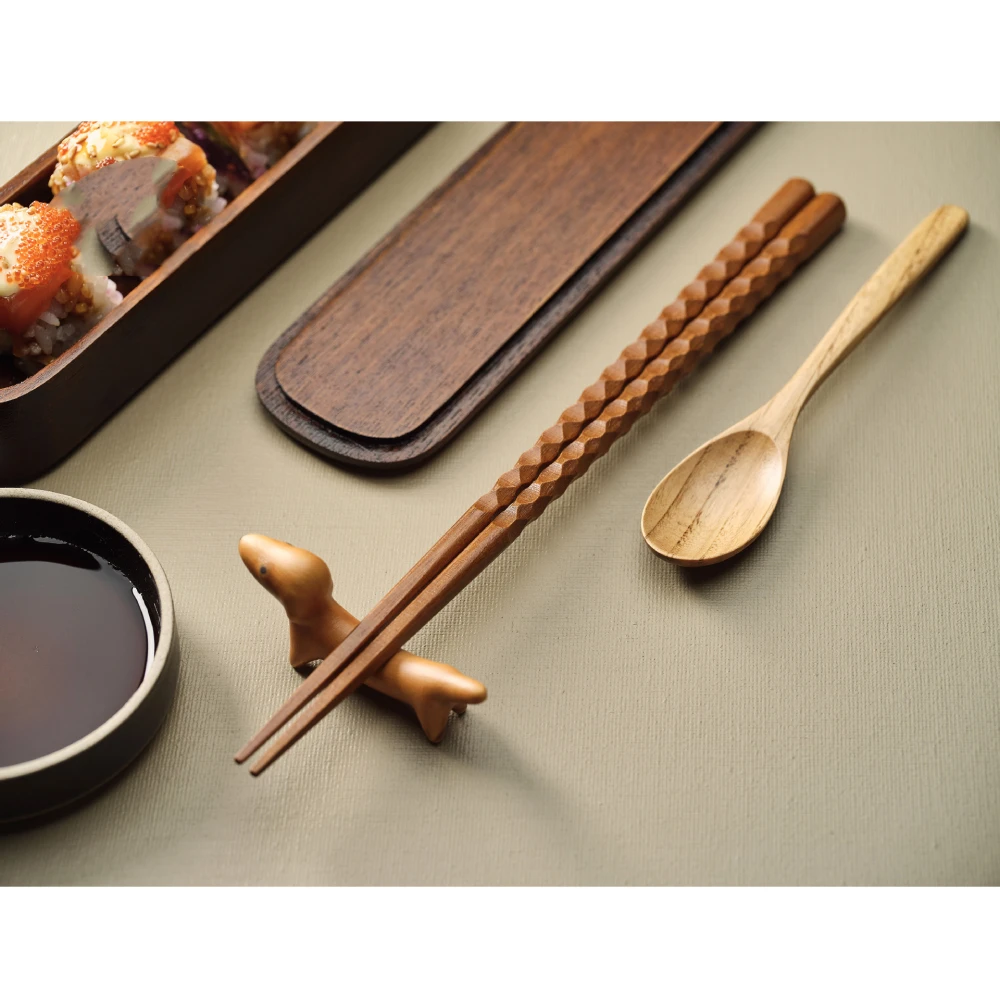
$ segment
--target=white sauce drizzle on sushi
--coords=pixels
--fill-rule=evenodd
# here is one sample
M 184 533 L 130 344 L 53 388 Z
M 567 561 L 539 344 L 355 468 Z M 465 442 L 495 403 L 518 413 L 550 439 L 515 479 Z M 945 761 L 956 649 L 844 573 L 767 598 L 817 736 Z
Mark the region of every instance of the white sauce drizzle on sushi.
M 21 240 L 21 229 L 10 227 L 4 237 L 0 237 L 0 290 L 0 296 L 7 297 L 14 295 L 20 290 L 20 286 L 10 277 L 10 270 L 15 264 L 18 258 L 18 250 Z

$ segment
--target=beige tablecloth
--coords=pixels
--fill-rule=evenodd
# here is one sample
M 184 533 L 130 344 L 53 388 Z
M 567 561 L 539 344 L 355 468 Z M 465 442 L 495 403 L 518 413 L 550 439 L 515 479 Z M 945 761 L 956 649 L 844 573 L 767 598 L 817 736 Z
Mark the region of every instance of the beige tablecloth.
M 154 744 L 119 781 L 81 808 L 52 822 L 0 837 L 0 883 L 995 883 L 1000 877 L 1000 614 L 1000 406 L 1000 129 L 993 125 L 774 125 L 760 131 L 602 295 L 436 460 L 402 478 L 374 479 L 327 464 L 286 437 L 258 406 L 252 378 L 263 350 L 338 276 L 492 132 L 492 125 L 438 127 L 64 463 L 35 485 L 94 501 L 134 526 L 160 557 L 173 587 L 183 645 L 182 675 L 174 710 Z M 318 551 L 332 564 L 338 599 L 359 614 L 370 606 L 699 269 L 784 179 L 799 174 L 843 196 L 850 215 L 844 232 L 712 360 L 665 401 L 412 642 L 411 648 L 455 665 L 489 685 L 489 701 L 455 721 L 441 747 L 428 746 L 412 719 L 355 696 L 264 777 L 254 781 L 230 756 L 293 688 L 282 611 L 240 564 L 235 543 L 247 530 L 271 534 Z M 650 488 L 686 452 L 753 409 L 783 383 L 863 281 L 924 214 L 947 200 L 967 207 L 974 223 L 963 242 L 827 382 L 802 415 L 786 487 L 772 526 L 744 557 L 712 571 L 686 574 L 656 559 L 639 537 L 639 514 Z M 61 124 L 0 127 L 0 173 L 10 176 L 65 130 Z

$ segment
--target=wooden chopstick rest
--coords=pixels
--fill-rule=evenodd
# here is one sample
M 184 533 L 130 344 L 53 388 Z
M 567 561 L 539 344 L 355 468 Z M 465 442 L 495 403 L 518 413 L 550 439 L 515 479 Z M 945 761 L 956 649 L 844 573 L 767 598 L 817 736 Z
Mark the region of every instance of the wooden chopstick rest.
M 329 655 L 358 624 L 358 620 L 332 597 L 333 583 L 327 563 L 311 552 L 259 534 L 247 534 L 239 542 L 240 557 L 255 579 L 280 601 L 288 616 L 290 631 L 290 664 L 298 670 Z M 443 738 L 451 712 L 464 715 L 468 704 L 479 704 L 487 698 L 486 688 L 479 682 L 462 674 L 450 665 L 428 660 L 402 649 L 366 681 L 367 686 L 412 707 L 427 739 L 436 744 Z

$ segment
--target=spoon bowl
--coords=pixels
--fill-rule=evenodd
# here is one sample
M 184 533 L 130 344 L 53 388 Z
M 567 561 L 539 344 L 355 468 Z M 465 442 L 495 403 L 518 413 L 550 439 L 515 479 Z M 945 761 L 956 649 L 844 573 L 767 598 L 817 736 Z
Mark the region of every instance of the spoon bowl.
M 661 482 L 647 500 L 642 517 L 642 531 L 646 541 L 658 553 L 681 566 L 708 565 L 730 558 L 756 539 L 772 515 L 780 495 L 785 473 L 786 453 L 772 437 L 762 431 L 746 428 L 731 430 L 705 444 L 677 465 Z

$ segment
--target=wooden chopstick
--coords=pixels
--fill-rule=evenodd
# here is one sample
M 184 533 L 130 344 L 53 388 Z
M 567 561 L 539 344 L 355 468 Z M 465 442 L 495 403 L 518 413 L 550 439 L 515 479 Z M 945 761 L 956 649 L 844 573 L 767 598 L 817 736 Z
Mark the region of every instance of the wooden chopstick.
M 521 533 L 525 526 L 533 520 L 623 434 L 640 415 L 728 333 L 840 227 L 844 216 L 842 203 L 831 195 L 811 203 L 779 236 L 732 281 L 695 322 L 687 324 L 682 340 L 668 346 L 666 320 L 662 318 L 644 331 L 646 341 L 657 339 L 666 348 L 640 369 L 639 373 L 560 453 L 557 460 L 546 466 L 534 459 L 540 470 L 531 484 L 519 491 L 512 503 L 480 531 L 438 576 L 431 579 L 370 641 L 327 692 L 319 696 L 251 770 L 256 775 L 373 672 Z M 486 496 L 496 507 L 497 497 Z
M 813 186 L 798 178 L 787 181 L 737 234 L 659 316 L 579 398 L 518 460 L 514 467 L 498 479 L 491 490 L 476 501 L 442 537 L 389 592 L 234 757 L 241 764 L 282 727 L 444 569 L 537 474 L 562 451 L 641 370 L 646 363 L 660 353 L 668 341 L 679 334 L 704 307 L 814 196 Z
M 833 195 L 822 195 L 812 200 L 709 304 L 698 318 L 687 325 L 682 336 L 671 341 L 560 453 L 557 460 L 544 467 L 532 482 L 495 518 L 385 626 L 329 686 L 320 692 L 250 770 L 257 775 L 367 678 L 521 533 L 525 526 L 533 520 L 621 436 L 629 430 L 633 422 L 690 370 L 839 229 L 846 215 L 842 202 Z

